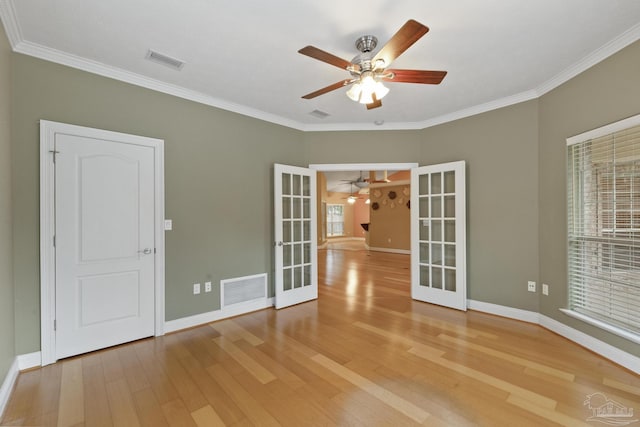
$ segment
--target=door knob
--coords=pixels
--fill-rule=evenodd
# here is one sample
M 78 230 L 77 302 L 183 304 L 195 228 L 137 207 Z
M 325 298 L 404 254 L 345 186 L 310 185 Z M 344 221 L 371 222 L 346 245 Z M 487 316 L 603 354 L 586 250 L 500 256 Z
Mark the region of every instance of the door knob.
M 151 248 L 146 248 L 142 250 L 137 251 L 139 252 L 137 253 L 149 254 L 153 253 Z

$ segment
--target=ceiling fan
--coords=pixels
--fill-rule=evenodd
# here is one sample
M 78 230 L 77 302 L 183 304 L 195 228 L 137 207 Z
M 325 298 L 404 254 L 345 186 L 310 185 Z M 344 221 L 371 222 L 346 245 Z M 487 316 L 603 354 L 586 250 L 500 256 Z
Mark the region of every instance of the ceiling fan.
M 341 180 L 341 181 L 350 183 L 361 189 L 364 188 L 368 187 L 369 183 L 367 179 L 365 179 L 362 175 L 362 170 L 359 177 L 355 180 Z
M 358 194 L 356 197 L 356 193 L 354 193 L 353 189 L 354 181 L 353 181 L 350 183 L 351 187 L 351 191 L 349 196 L 347 197 L 343 197 L 343 199 L 346 199 L 349 204 L 353 204 L 355 203 L 357 199 L 362 199 L 362 197 Z
M 377 54 L 373 55 L 373 51 L 377 45 L 378 39 L 371 35 L 366 35 L 357 39 L 355 44 L 360 53 L 350 62 L 312 46 L 307 46 L 297 51 L 302 54 L 340 68 L 350 72 L 351 78 L 343 80 L 303 96 L 304 99 L 311 99 L 340 88 L 347 86 L 351 86 L 346 95 L 355 101 L 366 105 L 368 110 L 382 106 L 381 99 L 390 91 L 381 82 L 433 84 L 439 84 L 448 72 L 444 71 L 413 70 L 401 69 L 391 69 L 387 68 L 393 61 L 430 30 L 415 20 L 408 20 Z

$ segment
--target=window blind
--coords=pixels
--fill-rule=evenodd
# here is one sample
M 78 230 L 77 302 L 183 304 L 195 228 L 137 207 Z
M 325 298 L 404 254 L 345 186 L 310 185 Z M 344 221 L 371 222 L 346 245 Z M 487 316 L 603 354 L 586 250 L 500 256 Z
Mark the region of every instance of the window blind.
M 637 124 L 600 135 L 591 133 L 587 139 L 573 138 L 568 143 L 568 256 L 569 310 L 573 311 L 640 337 L 640 125 Z

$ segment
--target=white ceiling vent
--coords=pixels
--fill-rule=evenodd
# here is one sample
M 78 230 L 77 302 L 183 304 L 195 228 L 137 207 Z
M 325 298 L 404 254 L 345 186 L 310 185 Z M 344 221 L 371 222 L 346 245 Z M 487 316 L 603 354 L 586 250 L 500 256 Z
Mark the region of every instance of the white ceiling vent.
M 323 119 L 329 116 L 329 115 L 330 114 L 317 109 L 312 111 L 309 114 L 317 118 Z
M 175 58 L 166 55 L 150 49 L 147 53 L 146 58 L 151 61 L 164 65 L 177 70 L 181 70 L 185 63 L 185 62 Z

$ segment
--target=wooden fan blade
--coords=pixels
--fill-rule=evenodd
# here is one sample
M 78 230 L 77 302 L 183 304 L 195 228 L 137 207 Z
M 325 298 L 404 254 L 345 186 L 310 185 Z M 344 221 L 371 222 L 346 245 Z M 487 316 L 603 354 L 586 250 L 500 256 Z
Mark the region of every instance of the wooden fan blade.
M 440 84 L 446 75 L 446 71 L 411 70 L 395 69 L 389 69 L 384 72 L 387 74 L 392 73 L 392 76 L 386 77 L 382 77 L 382 80 L 389 82 L 416 83 L 423 84 Z
M 373 103 L 366 104 L 367 111 L 368 110 L 380 107 L 382 106 L 382 101 L 376 98 L 375 92 L 374 94 L 372 94 L 373 99 Z
M 315 47 L 311 46 L 306 46 L 298 51 L 299 53 L 324 62 L 342 69 L 346 69 L 354 64 L 352 63 Z
M 367 110 L 369 110 L 383 106 L 382 105 L 382 101 L 380 100 L 378 100 L 372 103 L 366 105 Z
M 345 79 L 345 80 L 338 82 L 316 91 L 301 97 L 307 99 L 311 99 L 329 92 L 346 86 L 352 83 L 354 81 L 351 79 Z
M 388 66 L 398 57 L 425 34 L 429 31 L 429 28 L 421 24 L 414 20 L 408 20 L 376 55 L 371 63 L 374 63 L 381 58 L 384 62 L 384 67 Z

